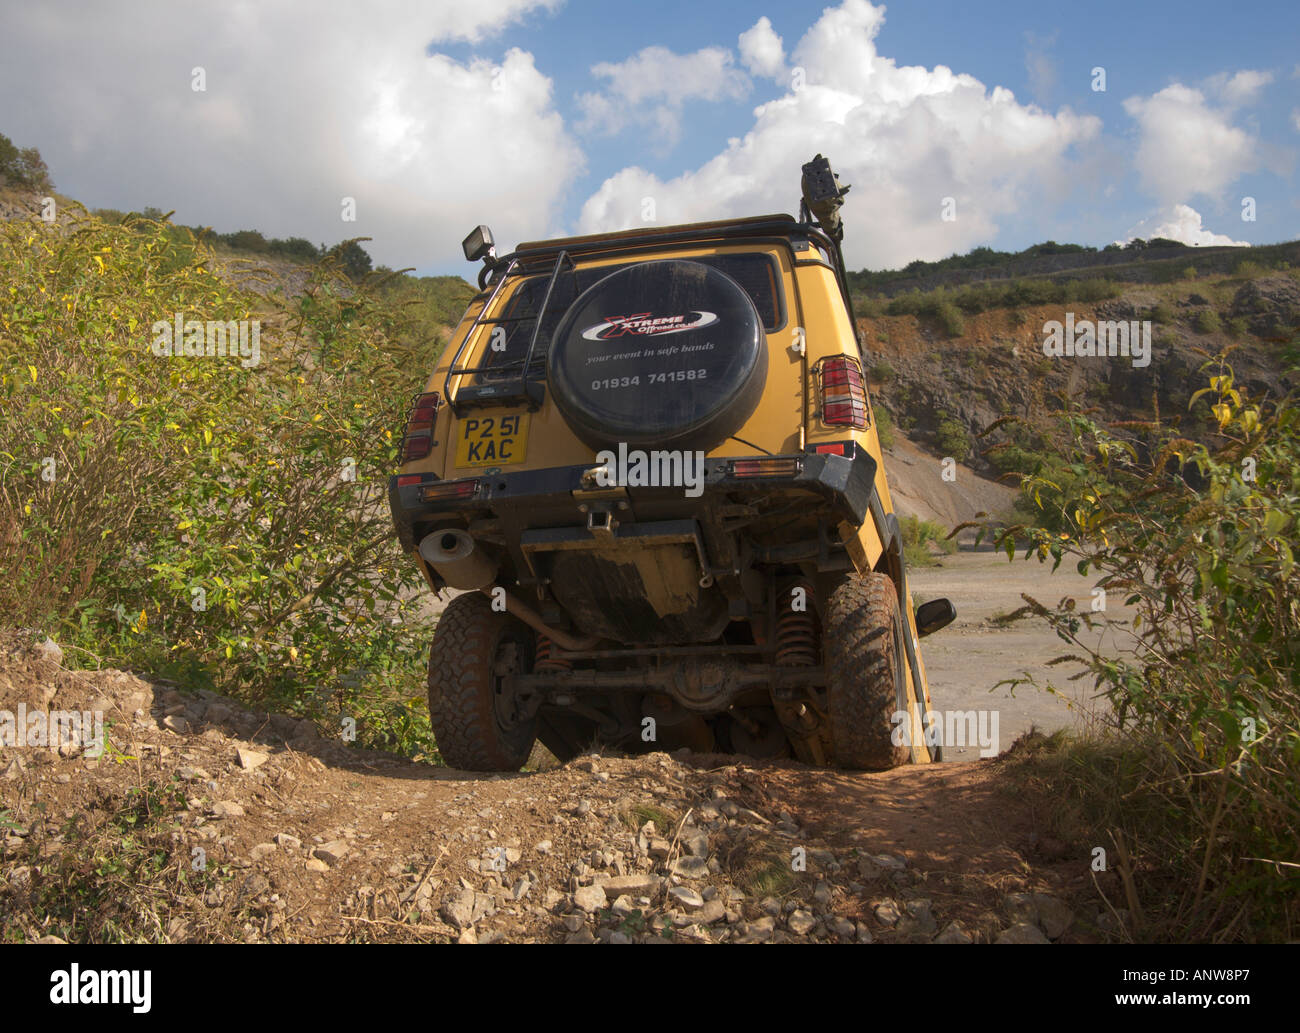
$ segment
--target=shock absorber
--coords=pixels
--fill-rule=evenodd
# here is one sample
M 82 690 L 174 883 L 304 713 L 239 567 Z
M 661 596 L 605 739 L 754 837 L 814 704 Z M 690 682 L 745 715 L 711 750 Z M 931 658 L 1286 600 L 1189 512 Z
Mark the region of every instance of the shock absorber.
M 780 599 L 780 611 L 777 618 L 775 633 L 775 665 L 786 667 L 813 666 L 817 661 L 817 641 L 815 621 L 813 586 L 807 578 L 799 578 L 788 583 Z
M 533 670 L 537 673 L 557 672 L 572 670 L 572 661 L 567 659 L 554 656 L 555 648 L 549 637 L 542 633 L 538 633 Z

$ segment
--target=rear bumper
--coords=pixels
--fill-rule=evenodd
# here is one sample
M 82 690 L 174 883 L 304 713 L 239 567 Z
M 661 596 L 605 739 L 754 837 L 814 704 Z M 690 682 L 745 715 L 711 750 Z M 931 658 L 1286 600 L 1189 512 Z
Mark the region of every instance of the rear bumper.
M 513 472 L 504 472 L 444 482 L 432 474 L 393 475 L 389 481 L 389 499 L 396 532 L 404 550 L 413 550 L 417 544 L 416 526 L 449 518 L 494 516 L 520 519 L 529 527 L 556 527 L 585 521 L 583 505 L 610 492 L 583 486 L 583 474 L 595 465 L 595 460 L 586 464 Z M 661 518 L 712 508 L 729 497 L 769 493 L 783 489 L 806 491 L 820 497 L 837 518 L 861 525 L 871 508 L 877 465 L 871 455 L 850 441 L 842 443 L 846 455 L 809 452 L 759 457 L 782 472 L 747 475 L 737 472 L 736 464 L 752 464 L 755 457 L 706 459 L 697 497 L 688 497 L 683 486 L 628 486 L 622 489 L 634 510 L 651 510 Z M 429 493 L 447 492 L 456 487 L 465 494 L 430 498 Z

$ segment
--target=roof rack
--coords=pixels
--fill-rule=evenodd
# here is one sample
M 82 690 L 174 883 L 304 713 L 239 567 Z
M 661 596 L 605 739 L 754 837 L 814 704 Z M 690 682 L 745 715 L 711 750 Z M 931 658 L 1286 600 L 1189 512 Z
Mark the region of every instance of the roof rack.
M 651 246 L 752 238 L 764 236 L 781 238 L 806 244 L 811 237 L 826 246 L 828 253 L 833 252 L 832 240 L 818 226 L 796 222 L 790 215 L 772 215 L 732 220 L 669 226 L 648 230 L 631 230 L 597 235 L 520 243 L 515 251 L 482 268 L 479 273 L 479 288 L 484 291 L 491 279 L 517 271 L 510 268 L 510 262 L 542 259 L 562 251 L 578 257 L 607 256 L 626 251 L 639 251 Z
M 542 322 L 563 264 L 575 271 L 575 258 L 608 257 L 700 242 L 758 240 L 787 243 L 797 252 L 814 245 L 828 256 L 855 332 L 857 325 L 839 241 L 811 219 L 806 205 L 801 204 L 802 222 L 787 214 L 715 221 L 521 243 L 516 250 L 485 265 L 479 272 L 478 287 L 485 292 L 491 283 L 492 292 L 461 343 L 445 380 L 444 395 L 452 409 L 459 415 L 458 405 L 497 404 L 504 399 L 523 398 L 534 411 L 544 399 L 544 385 L 529 380 L 530 367 L 539 339 Z M 500 366 L 456 367 L 481 324 L 523 321 L 536 320 L 519 382 L 512 385 L 474 385 L 460 389 L 452 396 L 451 377 L 480 373 Z M 494 310 L 499 293 L 510 277 L 539 274 L 549 266 L 550 278 L 541 308 L 535 315 L 485 318 L 484 313 Z

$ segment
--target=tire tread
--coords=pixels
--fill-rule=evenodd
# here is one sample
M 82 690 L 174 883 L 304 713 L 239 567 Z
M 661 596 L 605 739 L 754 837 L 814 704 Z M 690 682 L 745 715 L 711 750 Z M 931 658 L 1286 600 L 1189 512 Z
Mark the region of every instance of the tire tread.
M 527 746 L 520 752 L 519 743 L 508 741 L 497 726 L 494 710 L 492 665 L 499 640 L 519 624 L 513 617 L 493 611 L 487 597 L 477 592 L 454 597 L 439 619 L 430 649 L 428 672 L 428 697 L 431 723 L 440 754 L 449 766 L 470 771 L 517 771 L 527 761 L 534 737 L 529 735 Z
M 882 771 L 907 763 L 912 754 L 908 746 L 893 744 L 893 715 L 898 709 L 896 677 L 906 677 L 905 672 L 896 671 L 895 637 L 898 627 L 898 603 L 895 585 L 886 574 L 872 573 L 847 577 L 828 598 L 825 614 L 824 657 L 827 668 L 828 703 L 833 761 L 840 767 Z

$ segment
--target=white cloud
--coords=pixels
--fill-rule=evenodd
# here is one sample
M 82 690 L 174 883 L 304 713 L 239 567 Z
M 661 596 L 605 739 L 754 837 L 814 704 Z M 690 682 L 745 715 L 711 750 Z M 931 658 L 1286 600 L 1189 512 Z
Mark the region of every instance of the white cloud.
M 690 54 L 677 54 L 661 46 L 649 46 L 621 63 L 601 62 L 591 68 L 593 76 L 606 80 L 606 88 L 601 93 L 583 93 L 576 98 L 584 117 L 578 128 L 584 131 L 615 133 L 634 123 L 651 125 L 662 143 L 675 143 L 680 131 L 680 110 L 688 100 L 740 99 L 749 91 L 751 81 L 735 67 L 732 52 L 720 47 L 707 47 Z
M 376 263 L 427 266 L 455 261 L 459 241 L 474 222 L 489 222 L 503 241 L 544 235 L 559 229 L 559 203 L 584 163 L 582 152 L 554 108 L 551 82 L 523 50 L 463 61 L 425 51 L 431 40 L 485 40 L 506 25 L 557 8 L 558 0 L 375 0 L 364 8 L 341 4 L 324 13 L 307 0 L 283 0 L 195 6 L 143 0 L 128 19 L 107 5 L 84 5 L 75 33 L 39 5 L 20 5 L 9 12 L 0 43 L 0 96 L 26 98 L 4 131 L 41 149 L 61 190 L 100 206 L 177 208 L 177 220 L 229 229 L 252 226 L 274 236 L 297 235 L 328 244 L 349 236 L 369 236 Z M 189 71 L 199 65 L 206 71 L 206 92 L 192 92 Z M 356 198 L 357 222 L 340 220 L 343 197 Z
M 1147 98 L 1131 97 L 1122 102 L 1127 113 L 1138 123 L 1140 138 L 1135 164 L 1145 188 L 1165 205 L 1183 202 L 1196 195 L 1217 196 L 1234 180 L 1257 166 L 1256 138 L 1230 123 L 1228 111 L 1211 108 L 1201 91 L 1176 83 Z M 1249 90 L 1249 83 L 1236 91 Z
M 1300 108 L 1294 108 L 1291 113 L 1292 122 L 1298 132 L 1300 132 Z
M 739 36 L 738 45 L 741 62 L 756 78 L 783 79 L 786 73 L 783 40 L 774 30 L 769 19 L 764 15 L 748 30 Z
M 1249 246 L 1249 242 L 1235 240 L 1224 234 L 1215 233 L 1203 226 L 1201 214 L 1186 204 L 1176 204 L 1163 209 L 1132 228 L 1125 240 L 1116 243 L 1124 243 L 1135 238 L 1150 239 L 1159 237 L 1175 240 L 1189 245 L 1204 246 Z
M 1035 211 L 1047 193 L 1071 179 L 1070 149 L 1093 140 L 1101 127 L 1098 119 L 1064 110 L 1055 115 L 1021 104 L 1004 88 L 989 90 L 975 78 L 945 68 L 902 67 L 878 54 L 874 41 L 883 21 L 883 10 L 862 0 L 846 0 L 838 7 L 826 10 L 797 44 L 790 62 L 804 71 L 805 85 L 757 108 L 752 128 L 699 168 L 666 181 L 638 167 L 627 168 L 608 178 L 583 206 L 578 226 L 583 233 L 639 225 L 642 197 L 655 197 L 659 223 L 797 210 L 800 165 L 821 151 L 854 190 L 845 198 L 846 256 L 851 266 L 883 267 L 963 251 L 994 236 L 1001 220 Z M 940 219 L 944 197 L 956 198 L 957 221 Z
M 1209 85 L 1218 91 L 1225 104 L 1230 107 L 1236 107 L 1252 103 L 1262 89 L 1274 80 L 1273 72 L 1254 70 L 1242 70 L 1229 77 L 1225 75 L 1212 77 L 1209 81 Z
M 478 42 L 493 35 L 539 9 L 552 13 L 561 7 L 565 0 L 398 0 L 393 5 L 403 17 L 412 17 L 418 13 L 428 20 L 433 41 L 460 40 Z M 390 3 L 368 4 L 367 14 L 374 18 L 377 8 L 381 11 Z

